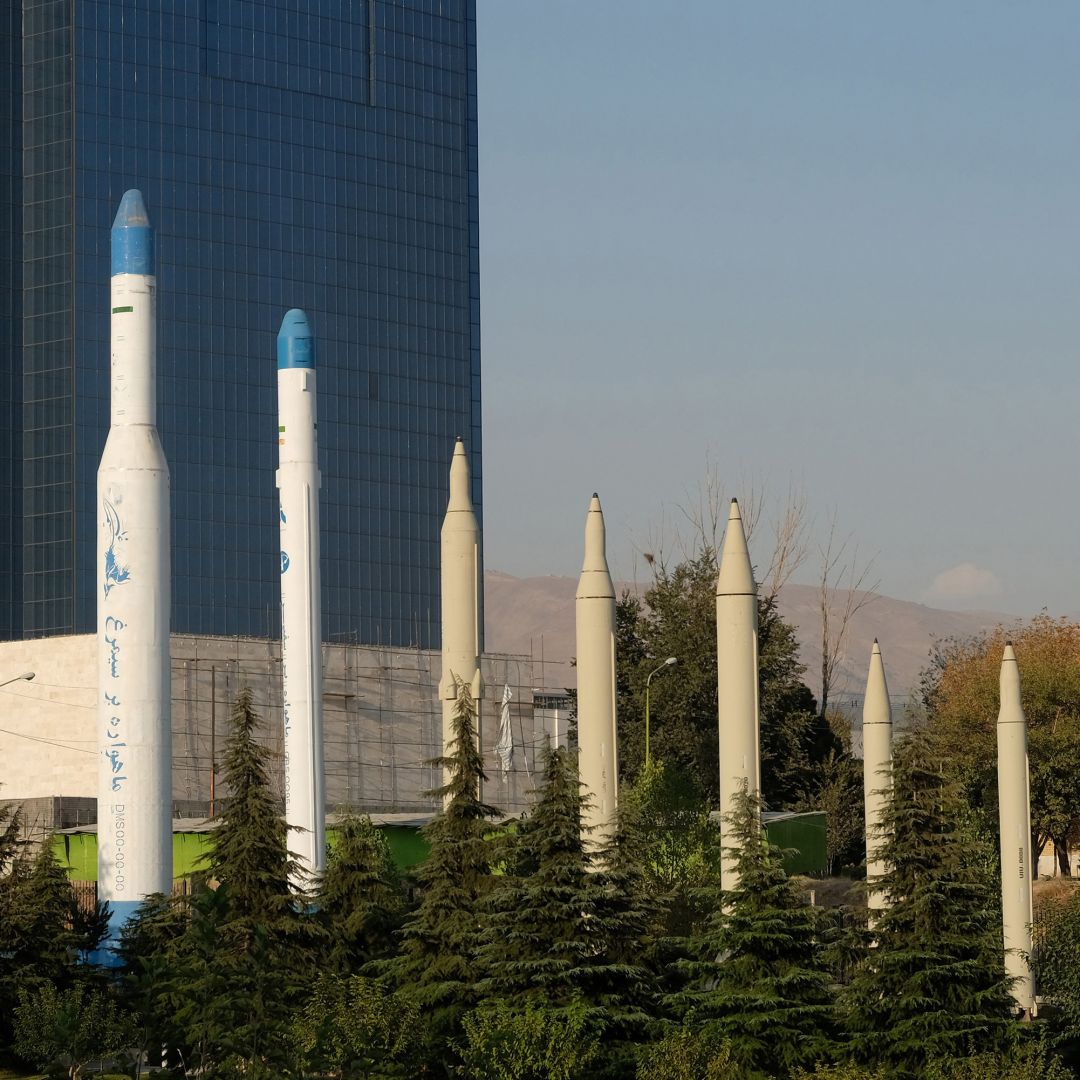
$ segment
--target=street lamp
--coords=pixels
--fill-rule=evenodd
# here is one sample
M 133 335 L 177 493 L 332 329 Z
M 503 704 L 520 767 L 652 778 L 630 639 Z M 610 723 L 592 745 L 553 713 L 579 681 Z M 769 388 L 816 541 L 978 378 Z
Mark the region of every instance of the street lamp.
M 651 763 L 650 748 L 650 685 L 653 677 L 668 667 L 677 663 L 677 657 L 672 656 L 667 658 L 664 662 L 648 675 L 646 682 L 645 717 L 645 764 L 647 768 Z
M 0 682 L 0 687 L 1 687 L 20 681 L 29 681 L 34 679 L 36 673 L 33 671 L 28 671 L 21 674 Z

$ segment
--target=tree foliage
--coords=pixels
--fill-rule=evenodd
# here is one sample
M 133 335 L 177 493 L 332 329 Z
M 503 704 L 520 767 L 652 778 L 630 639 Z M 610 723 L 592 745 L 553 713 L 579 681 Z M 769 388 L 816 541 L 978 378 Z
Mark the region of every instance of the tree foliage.
M 1074 890 L 1068 897 L 1049 900 L 1042 905 L 1034 926 L 1034 967 L 1038 986 L 1042 995 L 1052 1001 L 1048 1021 L 1060 1042 L 1080 1043 L 1080 890 Z
M 582 799 L 575 760 L 566 749 L 545 750 L 545 775 L 531 814 L 521 823 L 508 846 L 505 870 L 488 904 L 479 962 L 483 978 L 479 985 L 483 996 L 519 1009 L 534 1001 L 549 1011 L 586 1009 L 589 1020 L 608 1028 L 609 1043 L 646 1022 L 643 1006 L 650 995 L 650 977 L 641 959 L 649 929 L 647 912 L 637 909 L 634 892 L 626 890 L 633 863 L 613 848 L 607 854 L 605 871 L 586 847 L 581 818 Z
M 287 849 L 287 830 L 270 783 L 271 752 L 257 741 L 258 718 L 247 689 L 237 697 L 224 759 L 224 777 L 228 792 L 208 860 L 209 874 L 217 888 L 203 886 L 177 917 L 166 900 L 151 908 L 125 948 L 139 963 L 130 974 L 151 1007 L 167 1009 L 171 1019 L 168 1028 L 191 1066 L 210 1079 L 239 1072 L 253 1080 L 291 1075 L 294 1064 L 293 1046 L 287 1035 L 313 974 L 316 936 L 315 922 L 298 909 L 288 880 L 295 867 Z M 141 938 L 149 943 L 149 950 L 142 958 L 132 951 Z M 147 982 L 161 977 L 159 985 L 147 987 Z
M 360 971 L 369 961 L 385 958 L 393 952 L 395 931 L 399 928 L 404 915 L 405 897 L 400 876 L 393 861 L 387 840 L 367 816 L 348 814 L 339 822 L 337 844 L 330 852 L 318 897 L 319 911 L 329 930 L 329 963 L 332 969 L 343 974 Z
M 1006 639 L 1012 641 L 1020 668 L 1022 701 L 1027 721 L 1034 853 L 1040 851 L 1047 840 L 1053 842 L 1063 872 L 1069 873 L 1068 844 L 1080 831 L 1080 624 L 1042 614 L 1023 626 L 996 629 L 975 639 L 943 641 L 935 647 L 928 670 L 923 674 L 921 690 L 932 735 L 942 759 L 954 769 L 986 835 L 997 832 L 996 738 L 1000 663 Z
M 352 1080 L 374 1076 L 409 1080 L 416 1075 L 422 1043 L 422 1020 L 418 1006 L 376 981 L 363 977 L 328 974 L 319 979 L 293 1026 L 292 1037 L 298 1049 L 305 1071 Z
M 788 879 L 782 867 L 780 850 L 769 842 L 760 821 L 761 799 L 745 791 L 737 795 L 728 818 L 738 885 L 720 894 L 703 932 L 693 943 L 690 960 L 684 963 L 690 982 L 673 1002 L 691 1024 L 704 1024 L 728 1043 L 733 1063 L 749 1077 L 787 1077 L 793 1069 L 814 1063 L 830 1054 L 835 1036 L 831 989 L 819 947 L 816 915 Z
M 1008 1042 L 1010 1002 L 1003 961 L 998 895 L 979 841 L 958 828 L 964 812 L 961 790 L 946 774 L 928 739 L 915 733 L 894 750 L 893 787 L 883 818 L 887 840 L 881 849 L 888 869 L 880 884 L 890 903 L 874 925 L 875 948 L 867 950 L 847 990 L 847 1018 L 852 1034 L 852 1047 L 857 1061 L 885 1065 L 898 1076 L 916 1076 L 933 1060 L 965 1056 L 973 1045 L 993 1051 Z
M 15 1028 L 14 1048 L 17 1054 L 41 1068 L 61 1065 L 72 1080 L 81 1076 L 86 1065 L 95 1059 L 116 1060 L 137 1040 L 134 1018 L 122 1010 L 106 991 L 80 982 L 63 989 L 46 982 L 19 992 L 19 1003 L 14 1012 Z
M 431 1037 L 436 1047 L 457 1035 L 462 1016 L 478 1001 L 475 981 L 482 923 L 481 907 L 494 887 L 492 829 L 491 820 L 500 812 L 479 799 L 480 783 L 486 778 L 477 744 L 475 709 L 468 686 L 459 680 L 450 753 L 434 762 L 448 771 L 448 782 L 435 793 L 443 800 L 443 808 L 423 831 L 431 852 L 416 873 L 422 898 L 401 929 L 399 953 L 382 968 L 428 1017 Z
M 643 1051 L 638 1064 L 635 1080 L 740 1080 L 740 1070 L 732 1055 L 731 1049 L 715 1025 L 684 1025 L 668 1029 L 661 1038 Z
M 718 769 L 716 626 L 716 552 L 707 548 L 672 568 L 654 563 L 654 579 L 641 600 L 625 592 L 618 602 L 616 616 L 616 649 L 621 771 L 627 779 L 636 777 L 644 762 L 644 709 L 648 675 L 668 656 L 676 656 L 680 663 L 653 679 L 650 691 L 650 756 L 677 769 L 713 801 L 717 798 Z M 805 670 L 798 659 L 798 644 L 794 629 L 781 618 L 774 595 L 759 599 L 759 700 L 763 797 L 771 808 L 794 809 L 817 791 L 817 768 L 829 753 L 842 750 L 825 721 L 818 716 L 813 696 L 802 680 Z
M 539 998 L 517 1008 L 497 999 L 463 1018 L 464 1042 L 459 1047 L 462 1063 L 462 1075 L 470 1080 L 586 1080 L 596 1075 L 595 1068 L 599 1063 L 601 1048 L 598 1030 L 588 1017 L 588 1010 L 579 1002 L 567 1008 L 550 1009 Z

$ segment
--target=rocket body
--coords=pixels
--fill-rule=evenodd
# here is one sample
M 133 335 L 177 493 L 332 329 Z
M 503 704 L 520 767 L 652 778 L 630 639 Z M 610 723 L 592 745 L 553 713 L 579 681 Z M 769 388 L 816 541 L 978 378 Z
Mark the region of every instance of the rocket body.
M 1031 835 L 1027 727 L 1022 707 L 1018 666 L 1012 645 L 1006 645 L 1000 672 L 1000 708 L 997 723 L 999 814 L 1002 892 L 1003 938 L 1006 974 L 1014 980 L 1011 992 L 1019 1008 L 1028 1013 L 1033 1012 L 1035 993 L 1030 958 L 1032 947 Z
M 439 690 L 442 707 L 442 732 L 444 751 L 454 739 L 454 715 L 460 679 L 468 687 L 478 711 L 481 698 L 479 600 L 479 529 L 471 498 L 468 461 L 463 442 L 457 439 L 450 468 L 449 500 L 441 531 L 441 593 L 442 667 Z M 479 715 L 477 711 L 477 728 L 479 732 Z M 444 770 L 444 783 L 449 779 Z
M 614 830 L 617 799 L 616 689 L 615 655 L 616 597 L 606 558 L 606 535 L 603 515 L 598 497 L 594 493 L 587 515 L 585 533 L 585 556 L 576 596 L 577 710 L 578 717 L 579 773 L 583 797 L 587 799 L 582 815 L 586 844 L 593 849 L 605 847 Z
M 758 617 L 756 588 L 742 521 L 737 502 L 732 500 L 721 556 L 716 589 L 719 757 L 719 784 L 722 846 L 721 875 L 722 889 L 728 890 L 736 887 L 738 879 L 733 858 L 727 851 L 732 845 L 727 817 L 734 808 L 733 799 L 744 787 L 751 795 L 760 793 L 758 652 Z
M 297 855 L 298 872 L 293 884 L 302 891 L 325 869 L 325 782 L 323 724 L 319 512 L 320 473 L 317 458 L 317 388 L 314 341 L 306 316 L 296 308 L 286 313 L 277 339 L 279 424 L 278 431 L 279 465 L 276 478 L 279 495 L 283 703 L 286 821 L 290 828 L 289 849 Z
M 884 823 L 892 781 L 891 747 L 892 735 L 891 709 L 880 647 L 875 639 L 872 651 L 863 708 L 863 757 L 867 882 L 871 887 L 867 897 L 870 921 L 874 922 L 875 914 L 887 907 L 887 898 L 884 892 L 871 886 L 883 877 L 887 869 L 880 853 L 886 839 Z
M 156 286 L 153 233 L 140 192 L 125 193 L 112 228 L 110 428 L 97 475 L 98 774 L 98 898 L 110 903 L 111 916 L 106 948 L 148 894 L 172 891 L 170 609 L 170 476 L 156 426 Z

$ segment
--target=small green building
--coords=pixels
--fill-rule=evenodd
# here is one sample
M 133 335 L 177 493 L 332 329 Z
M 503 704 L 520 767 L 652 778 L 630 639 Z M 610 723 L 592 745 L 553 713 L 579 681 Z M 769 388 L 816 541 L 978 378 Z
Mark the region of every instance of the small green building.
M 770 841 L 788 852 L 783 861 L 788 874 L 823 874 L 827 866 L 826 814 L 818 812 L 767 812 L 762 816 Z M 395 862 L 400 869 L 408 870 L 428 857 L 429 847 L 420 830 L 432 815 L 398 814 L 371 814 L 372 820 L 386 838 Z M 54 835 L 53 846 L 58 861 L 66 868 L 71 879 L 77 881 L 97 881 L 97 826 L 90 825 L 64 830 Z M 200 871 L 212 840 L 213 824 L 199 819 L 175 819 L 173 836 L 173 872 L 176 879 L 184 878 Z M 337 836 L 332 817 L 327 831 L 329 846 L 334 847 Z

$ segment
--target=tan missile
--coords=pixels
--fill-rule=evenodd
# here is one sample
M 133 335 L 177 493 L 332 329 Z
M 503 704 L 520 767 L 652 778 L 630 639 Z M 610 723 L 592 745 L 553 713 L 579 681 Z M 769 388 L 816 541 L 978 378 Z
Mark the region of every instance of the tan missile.
M 725 818 L 733 809 L 732 799 L 744 786 L 752 795 L 760 792 L 758 655 L 758 616 L 756 588 L 742 521 L 737 501 L 733 499 L 723 543 L 716 588 L 719 757 L 719 784 L 721 823 L 721 841 L 724 852 L 721 863 L 721 886 L 732 890 L 737 884 L 734 861 L 728 854 L 730 827 Z
M 886 840 L 885 819 L 892 782 L 892 761 L 891 757 L 892 725 L 891 709 L 880 646 L 875 638 L 871 655 L 863 707 L 863 767 L 867 879 L 868 886 L 867 903 L 871 925 L 875 919 L 875 914 L 887 907 L 887 897 L 883 890 L 873 888 L 874 883 L 881 880 L 887 869 L 880 852 Z
M 1000 706 L 997 723 L 999 815 L 1003 926 L 1006 974 L 1014 980 L 1011 992 L 1020 1009 L 1029 1015 L 1034 1009 L 1034 984 L 1030 960 L 1032 948 L 1032 919 L 1030 796 L 1026 722 L 1021 701 L 1019 670 L 1012 644 L 1006 644 L 1000 671 Z
M 584 563 L 576 595 L 577 706 L 578 716 L 579 773 L 587 803 L 583 813 L 583 824 L 592 830 L 586 833 L 588 847 L 595 849 L 605 846 L 610 837 L 616 811 L 617 781 L 615 650 L 615 629 L 616 597 L 606 558 L 604 518 L 598 497 L 594 492 L 586 519 Z
M 468 461 L 463 443 L 459 438 L 456 443 L 450 469 L 450 490 L 448 506 L 441 530 L 441 580 L 442 668 L 439 690 L 442 708 L 444 746 L 448 748 L 454 737 L 453 715 L 458 694 L 457 683 L 459 679 L 469 686 L 478 709 L 481 695 L 480 656 L 479 551 L 479 530 L 471 499 Z

